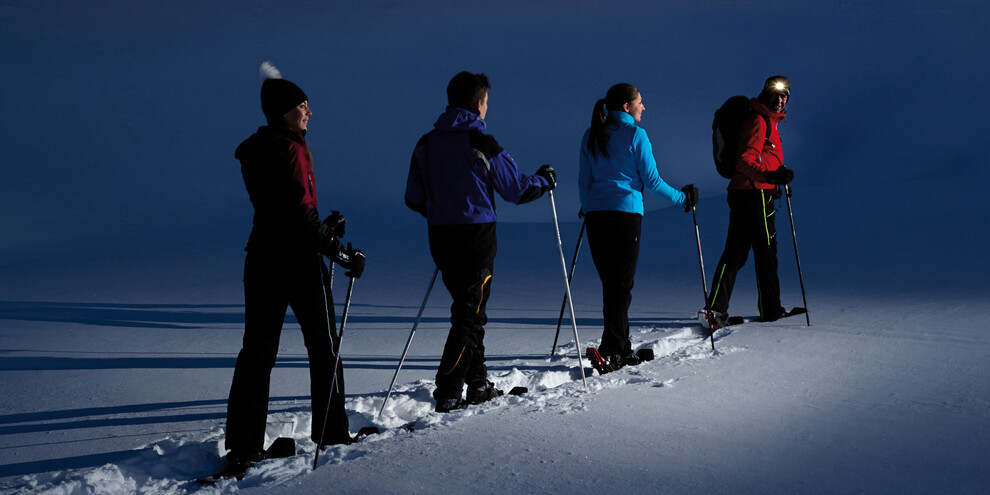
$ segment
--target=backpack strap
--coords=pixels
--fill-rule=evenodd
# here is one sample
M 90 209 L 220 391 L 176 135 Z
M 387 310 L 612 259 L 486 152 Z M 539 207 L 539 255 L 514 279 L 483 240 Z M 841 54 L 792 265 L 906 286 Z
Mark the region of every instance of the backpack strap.
M 770 146 L 772 149 L 774 146 L 770 140 L 771 132 L 771 123 L 769 117 L 765 115 L 760 114 L 766 123 L 766 127 L 764 147 Z M 774 199 L 779 199 L 781 193 L 781 189 L 778 184 L 774 189 Z
M 770 120 L 768 116 L 761 114 L 757 114 L 762 117 L 766 125 L 765 138 L 764 147 L 769 146 L 774 147 L 770 140 L 772 128 L 771 130 L 771 124 Z
M 771 126 L 770 118 L 767 116 L 754 111 L 758 115 L 763 119 L 766 125 L 764 144 L 763 145 L 765 149 L 768 145 L 772 148 L 774 146 L 770 139 L 772 131 Z M 751 178 L 747 177 L 751 185 L 755 188 L 756 186 L 755 181 Z

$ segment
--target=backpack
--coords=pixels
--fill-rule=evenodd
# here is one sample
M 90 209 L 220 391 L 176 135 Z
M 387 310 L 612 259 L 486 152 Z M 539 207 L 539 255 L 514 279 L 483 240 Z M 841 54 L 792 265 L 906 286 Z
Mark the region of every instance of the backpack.
M 717 171 L 724 178 L 731 179 L 736 173 L 735 165 L 738 159 L 738 154 L 741 126 L 753 110 L 750 105 L 750 99 L 745 96 L 733 96 L 724 102 L 722 106 L 715 111 L 712 127 L 713 156 Z M 771 131 L 769 119 L 765 116 L 761 115 L 766 123 L 766 129 L 765 142 L 769 142 Z

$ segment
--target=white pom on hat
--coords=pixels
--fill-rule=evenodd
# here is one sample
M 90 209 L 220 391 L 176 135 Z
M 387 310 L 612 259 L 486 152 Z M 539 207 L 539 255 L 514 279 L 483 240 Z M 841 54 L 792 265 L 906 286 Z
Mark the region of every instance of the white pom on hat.
M 259 69 L 259 74 L 262 79 L 281 79 L 282 77 L 281 73 L 275 65 L 270 61 L 265 60 L 260 66 Z

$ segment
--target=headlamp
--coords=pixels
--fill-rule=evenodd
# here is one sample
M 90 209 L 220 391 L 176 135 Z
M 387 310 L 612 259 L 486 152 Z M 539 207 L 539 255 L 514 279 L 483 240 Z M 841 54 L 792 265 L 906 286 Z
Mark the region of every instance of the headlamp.
M 763 91 L 768 92 L 780 93 L 789 96 L 791 83 L 786 77 L 778 75 L 766 79 Z

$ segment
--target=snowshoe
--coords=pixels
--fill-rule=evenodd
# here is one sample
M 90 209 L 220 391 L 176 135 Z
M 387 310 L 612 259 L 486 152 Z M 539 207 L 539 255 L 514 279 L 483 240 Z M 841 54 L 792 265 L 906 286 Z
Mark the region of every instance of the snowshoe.
M 651 361 L 655 359 L 655 355 L 652 349 L 644 348 L 637 350 L 635 354 L 641 362 Z
M 618 369 L 625 366 L 637 366 L 641 364 L 641 360 L 638 355 L 630 353 L 629 355 L 623 356 L 618 355 L 614 355 L 610 357 L 609 362 L 613 364 L 613 368 Z
M 485 385 L 478 387 L 469 387 L 466 396 L 466 404 L 477 405 L 489 401 L 504 394 L 502 390 L 497 389 L 491 381 L 486 380 Z
M 266 459 L 291 457 L 296 454 L 295 442 L 293 438 L 285 437 L 278 437 L 266 450 L 263 457 Z
M 703 328 L 709 330 L 713 331 L 730 325 L 728 321 L 729 318 L 727 314 L 719 311 L 711 310 L 712 321 L 710 323 L 707 310 L 703 308 L 698 311 L 697 317 Z
M 201 484 L 213 484 L 225 479 L 235 479 L 239 482 L 245 475 L 246 471 L 257 463 L 267 458 L 265 452 L 258 452 L 248 456 L 239 456 L 235 454 L 228 454 L 226 457 L 226 466 L 219 472 L 199 478 L 196 481 Z
M 321 451 L 329 446 L 336 445 L 349 445 L 353 443 L 356 439 L 350 436 L 349 432 L 345 431 L 331 439 L 324 439 L 323 443 L 318 447 Z
M 760 321 L 766 322 L 770 322 L 778 320 L 782 318 L 798 315 L 804 314 L 807 312 L 806 308 L 800 307 L 795 307 L 788 311 L 783 308 L 781 308 L 780 312 L 777 316 L 770 318 L 761 319 Z
M 787 311 L 782 309 L 780 314 L 774 318 L 763 319 L 758 316 L 731 316 L 726 319 L 727 326 L 731 326 L 740 325 L 745 323 L 762 322 L 769 322 L 776 321 L 780 319 L 792 316 L 804 314 L 807 312 L 805 308 L 801 307 L 796 307 L 789 311 Z
M 730 326 L 741 325 L 741 324 L 759 321 L 759 318 L 753 317 L 734 316 L 730 316 L 726 321 L 727 325 Z
M 367 436 L 373 435 L 380 434 L 380 428 L 373 426 L 368 426 L 366 427 L 362 427 L 357 433 L 354 438 L 355 441 L 361 440 L 363 438 Z
M 462 409 L 466 408 L 468 404 L 460 398 L 451 398 L 453 399 L 438 400 L 435 409 L 436 412 L 445 413 L 458 409 Z
M 259 462 L 268 459 L 291 457 L 296 454 L 294 438 L 284 437 L 278 437 L 265 451 L 246 456 L 231 453 L 226 456 L 226 465 L 222 471 L 196 479 L 199 484 L 213 484 L 225 479 L 235 479 L 239 481 L 243 478 L 247 470 Z
M 586 354 L 593 368 L 601 375 L 603 375 L 618 369 L 618 367 L 613 367 L 613 364 L 608 361 L 598 350 L 592 347 L 588 347 L 586 350 Z

